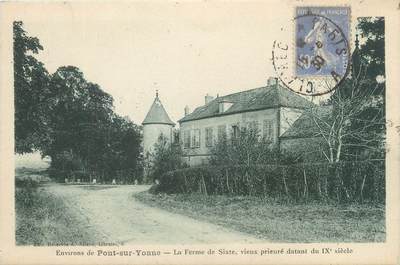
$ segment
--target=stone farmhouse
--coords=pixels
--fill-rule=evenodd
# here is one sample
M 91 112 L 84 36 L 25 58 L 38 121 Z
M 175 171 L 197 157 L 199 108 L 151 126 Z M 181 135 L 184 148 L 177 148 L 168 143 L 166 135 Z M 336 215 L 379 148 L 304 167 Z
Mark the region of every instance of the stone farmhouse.
M 237 136 L 242 128 L 255 129 L 259 131 L 261 136 L 265 137 L 285 152 L 302 153 L 305 146 L 313 145 L 316 152 L 319 148 L 319 141 L 313 136 L 311 120 L 303 114 L 305 109 L 315 106 L 312 102 L 280 85 L 276 78 L 270 78 L 266 86 L 224 96 L 214 98 L 208 95 L 205 96 L 205 104 L 196 108 L 193 112 L 189 113 L 188 107 L 185 108 L 185 116 L 179 120 L 179 130 L 173 131 L 174 123 L 170 120 L 157 95 L 143 123 L 144 150 L 149 152 L 161 133 L 172 143 L 179 141 L 183 149 L 183 158 L 188 165 L 192 166 L 207 163 L 210 153 L 210 148 L 222 137 L 232 138 Z

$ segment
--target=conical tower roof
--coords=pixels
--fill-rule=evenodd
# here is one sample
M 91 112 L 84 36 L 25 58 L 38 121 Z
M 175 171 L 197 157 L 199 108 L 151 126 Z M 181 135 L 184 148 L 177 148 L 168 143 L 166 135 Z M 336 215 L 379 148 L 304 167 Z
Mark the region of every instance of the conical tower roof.
M 175 123 L 170 119 L 161 102 L 158 96 L 158 92 L 157 92 L 153 103 L 144 120 L 141 125 L 150 124 L 162 124 L 175 125 Z

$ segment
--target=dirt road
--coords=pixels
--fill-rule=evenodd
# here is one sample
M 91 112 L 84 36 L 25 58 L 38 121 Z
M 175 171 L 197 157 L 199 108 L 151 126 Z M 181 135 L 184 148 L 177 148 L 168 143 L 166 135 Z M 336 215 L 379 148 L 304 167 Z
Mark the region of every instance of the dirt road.
M 98 233 L 97 238 L 101 238 L 102 242 L 122 244 L 190 244 L 213 243 L 245 243 L 258 242 L 258 240 L 246 234 L 228 230 L 222 227 L 199 221 L 194 219 L 155 208 L 150 207 L 139 202 L 133 197 L 134 194 L 145 190 L 150 186 L 112 186 L 54 185 L 46 186 L 46 189 L 57 196 L 62 197 L 68 206 L 87 223 L 82 226 L 88 226 Z

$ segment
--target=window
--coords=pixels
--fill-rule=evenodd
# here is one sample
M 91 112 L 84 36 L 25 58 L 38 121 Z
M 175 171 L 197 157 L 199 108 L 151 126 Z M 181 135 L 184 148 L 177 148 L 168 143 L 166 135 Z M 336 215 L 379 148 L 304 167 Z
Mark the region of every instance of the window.
M 174 139 L 173 137 L 173 143 L 177 144 L 178 142 L 179 144 L 179 136 L 180 138 L 179 133 L 178 131 L 174 131 L 173 134 Z
M 226 139 L 226 125 L 219 125 L 218 128 L 218 141 L 220 141 Z
M 183 134 L 184 138 L 184 148 L 190 148 L 190 132 L 189 130 L 185 130 Z
M 274 129 L 273 124 L 274 126 L 273 120 L 264 120 L 263 125 L 263 136 L 267 139 L 272 141 L 274 138 Z
M 194 148 L 199 148 L 200 146 L 200 130 L 198 129 L 194 129 L 196 130 L 192 130 L 191 141 L 192 139 L 191 143 L 191 147 Z
M 213 128 L 211 127 L 205 129 L 205 143 L 206 147 L 211 147 L 213 144 Z
M 233 124 L 232 127 L 231 133 L 231 137 L 232 139 L 236 139 L 239 138 L 240 134 L 240 128 L 238 124 Z
M 219 103 L 219 113 L 223 113 L 229 109 L 233 104 L 232 102 L 229 102 L 225 100 L 224 100 L 220 102 Z
M 250 121 L 252 122 L 247 122 L 246 126 L 248 131 L 254 133 L 259 133 L 259 125 L 258 121 Z

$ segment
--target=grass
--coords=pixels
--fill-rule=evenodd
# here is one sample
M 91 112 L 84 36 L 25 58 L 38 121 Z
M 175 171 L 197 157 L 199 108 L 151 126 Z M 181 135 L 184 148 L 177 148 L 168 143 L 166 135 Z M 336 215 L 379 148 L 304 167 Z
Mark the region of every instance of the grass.
M 340 206 L 332 204 L 313 203 L 293 204 L 283 203 L 268 198 L 229 196 L 205 196 L 198 194 L 178 194 L 174 195 L 158 194 L 154 195 L 147 192 L 143 192 L 134 196 L 140 201 L 151 206 L 156 207 L 233 229 L 239 231 L 254 235 L 259 238 L 272 242 L 300 242 L 304 243 L 319 242 L 384 242 L 386 237 L 385 230 L 385 210 L 384 205 L 376 206 L 364 204 Z
M 20 183 L 16 189 L 16 241 L 17 245 L 51 246 L 60 245 L 93 245 L 98 242 L 94 236 L 95 234 L 84 220 L 78 219 L 77 215 L 71 212 L 62 199 L 55 196 L 47 192 L 37 183 L 30 181 L 24 184 Z

